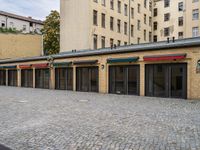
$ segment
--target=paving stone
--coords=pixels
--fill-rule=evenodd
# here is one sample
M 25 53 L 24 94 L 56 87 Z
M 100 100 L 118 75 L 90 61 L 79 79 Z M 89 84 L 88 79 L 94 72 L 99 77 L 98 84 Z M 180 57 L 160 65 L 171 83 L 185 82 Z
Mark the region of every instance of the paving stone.
M 0 87 L 0 145 L 16 150 L 94 150 L 171 150 L 200 150 L 200 101 L 196 101 L 192 103 L 188 100 L 157 98 L 107 94 L 89 93 L 39 89 L 31 89 L 11 87 Z

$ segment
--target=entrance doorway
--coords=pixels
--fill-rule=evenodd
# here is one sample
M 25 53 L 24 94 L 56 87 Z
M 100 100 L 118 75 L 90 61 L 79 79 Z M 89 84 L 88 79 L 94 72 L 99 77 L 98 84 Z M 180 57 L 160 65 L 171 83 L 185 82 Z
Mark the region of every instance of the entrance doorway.
M 76 70 L 76 89 L 77 91 L 90 92 L 98 92 L 99 90 L 99 80 L 98 71 L 98 67 L 78 67 Z
M 17 86 L 17 70 L 8 70 L 8 86 Z
M 0 70 L 0 85 L 4 85 L 5 87 L 6 83 L 6 70 Z
M 21 72 L 21 86 L 24 87 L 33 87 L 33 70 L 31 69 L 22 69 Z
M 187 97 L 187 64 L 154 64 L 152 65 L 146 65 L 146 96 L 164 97 L 177 98 L 181 98 L 186 99 Z
M 50 72 L 48 68 L 46 69 L 36 69 L 35 72 L 35 76 L 36 88 L 40 88 L 49 89 L 49 84 Z
M 56 78 L 55 87 L 56 89 L 65 90 L 73 90 L 73 68 L 56 68 L 55 71 L 55 80 Z
M 109 67 L 109 93 L 118 94 L 139 95 L 139 75 L 140 77 L 139 70 L 139 65 L 132 65 L 130 66 L 113 66 Z

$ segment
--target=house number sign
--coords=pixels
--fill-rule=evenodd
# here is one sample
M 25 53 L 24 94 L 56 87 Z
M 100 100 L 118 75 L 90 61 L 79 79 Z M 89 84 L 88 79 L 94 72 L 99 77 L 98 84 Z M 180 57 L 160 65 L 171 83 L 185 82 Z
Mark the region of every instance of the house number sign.
M 200 73 L 200 60 L 198 60 L 197 63 L 196 73 Z

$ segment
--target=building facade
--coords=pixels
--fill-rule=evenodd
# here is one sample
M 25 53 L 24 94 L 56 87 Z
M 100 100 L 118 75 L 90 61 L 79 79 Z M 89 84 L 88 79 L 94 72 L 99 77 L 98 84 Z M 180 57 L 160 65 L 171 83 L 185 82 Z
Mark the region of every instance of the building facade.
M 186 38 L 199 36 L 200 21 L 199 14 L 200 5 L 199 0 L 87 0 L 83 1 L 77 0 L 61 0 L 61 52 L 70 51 L 76 49 L 95 49 L 107 47 L 113 47 L 121 45 L 127 45 L 152 42 L 162 41 L 172 37 L 179 38 Z
M 38 56 L 42 56 L 43 54 L 43 40 L 42 35 L 36 34 L 26 34 L 18 33 L 20 34 L 4 33 L 0 33 L 0 60 L 6 59 L 17 58 L 31 57 Z
M 6 28 L 10 29 L 8 28 L 14 29 L 18 31 L 20 31 L 24 33 L 41 33 L 41 29 L 43 28 L 43 21 L 34 19 L 30 17 L 19 16 L 19 15 L 8 13 L 9 12 L 0 11 L 0 28 Z
M 108 48 L 90 51 L 86 50 L 71 52 L 49 56 L 36 57 L 20 59 L 0 60 L 0 85 L 5 86 L 13 86 L 37 88 L 80 91 L 85 92 L 94 92 L 118 94 L 137 95 L 143 96 L 162 97 L 186 99 L 200 99 L 200 91 L 199 87 L 200 79 L 200 37 L 196 38 L 192 38 L 172 41 L 166 41 L 154 43 L 116 47 L 115 49 Z

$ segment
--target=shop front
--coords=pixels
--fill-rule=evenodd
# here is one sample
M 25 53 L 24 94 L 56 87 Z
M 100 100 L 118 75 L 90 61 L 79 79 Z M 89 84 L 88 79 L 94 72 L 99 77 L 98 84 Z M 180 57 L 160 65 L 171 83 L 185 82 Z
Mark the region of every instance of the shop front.
M 68 63 L 56 63 L 54 64 L 55 70 L 55 89 L 64 90 L 73 90 L 73 69 L 74 68 L 70 67 L 71 63 L 66 62 Z
M 6 84 L 6 70 L 0 68 L 0 85 L 1 85 L 5 86 Z
M 17 80 L 17 71 L 16 66 L 11 66 L 7 67 L 8 69 L 8 86 L 17 86 L 18 81 Z

